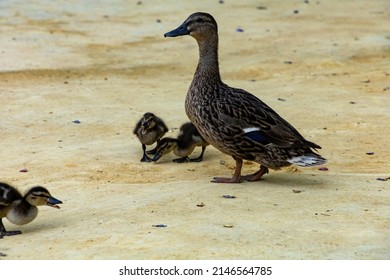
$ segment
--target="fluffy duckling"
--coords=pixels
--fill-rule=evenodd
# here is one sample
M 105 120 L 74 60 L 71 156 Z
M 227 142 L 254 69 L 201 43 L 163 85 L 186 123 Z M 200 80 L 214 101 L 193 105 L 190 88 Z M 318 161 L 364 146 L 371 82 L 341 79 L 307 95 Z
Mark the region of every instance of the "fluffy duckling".
M 44 187 L 38 186 L 31 188 L 23 197 L 17 189 L 5 183 L 0 183 L 0 237 L 21 234 L 21 231 L 7 231 L 2 222 L 2 218 L 7 218 L 12 223 L 18 225 L 23 225 L 29 223 L 37 217 L 38 211 L 37 206 L 44 205 L 50 206 L 56 208 L 61 208 L 56 204 L 61 204 L 61 201 L 51 196 L 48 190 Z
M 160 140 L 168 130 L 168 129 L 164 122 L 159 118 L 152 113 L 148 112 L 143 115 L 143 116 L 137 123 L 133 131 L 133 133 L 137 136 L 140 141 L 142 145 L 143 152 L 143 156 L 140 161 L 143 162 L 150 162 L 153 160 L 146 155 L 148 154 L 153 154 L 157 151 L 154 149 L 150 151 L 146 152 L 146 145 L 151 145 Z
M 178 163 L 189 162 L 198 162 L 202 161 L 205 149 L 208 144 L 199 133 L 195 126 L 191 122 L 187 122 L 180 127 L 180 131 L 177 139 L 173 138 L 166 137 L 161 139 L 158 143 L 156 147 L 156 153 L 152 160 L 155 162 L 160 159 L 163 155 L 173 151 L 175 155 L 181 157 L 173 160 L 173 161 Z M 188 157 L 194 150 L 198 146 L 202 146 L 202 151 L 199 157 L 191 159 Z
M 293 164 L 300 166 L 311 166 L 324 164 L 327 160 L 312 150 L 321 148 L 320 146 L 305 139 L 295 128 L 261 100 L 245 90 L 231 87 L 222 82 L 220 75 L 218 57 L 218 28 L 215 19 L 208 13 L 198 12 L 191 15 L 177 28 L 165 34 L 164 37 L 172 37 L 189 35 L 196 39 L 199 49 L 199 61 L 193 79 L 186 96 L 185 105 L 186 114 L 205 140 L 222 152 L 233 157 L 236 163 L 234 174 L 232 178 L 215 177 L 212 182 L 221 183 L 238 183 L 243 180 L 252 181 L 260 180 L 263 175 L 267 173 L 269 168 L 276 169 Z M 260 164 L 260 169 L 253 174 L 242 176 L 241 171 L 244 160 L 254 161 Z

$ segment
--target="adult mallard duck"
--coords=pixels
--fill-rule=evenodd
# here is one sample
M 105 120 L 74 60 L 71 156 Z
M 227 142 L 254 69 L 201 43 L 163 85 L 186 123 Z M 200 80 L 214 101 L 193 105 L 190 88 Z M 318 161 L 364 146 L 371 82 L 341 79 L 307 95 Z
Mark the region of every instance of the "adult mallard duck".
M 243 180 L 254 181 L 260 180 L 263 175 L 267 173 L 269 168 L 276 169 L 293 164 L 300 166 L 310 166 L 323 164 L 327 161 L 312 149 L 320 149 L 320 146 L 307 140 L 290 124 L 280 116 L 271 108 L 255 96 L 245 90 L 231 87 L 222 82 L 219 71 L 218 54 L 218 30 L 216 21 L 210 14 L 198 12 L 191 15 L 177 28 L 165 34 L 164 37 L 173 37 L 185 35 L 189 35 L 196 39 L 199 49 L 199 61 L 185 100 L 185 106 L 186 114 L 206 141 L 224 153 L 232 156 L 236 163 L 235 171 L 232 178 L 215 177 L 212 182 L 223 183 L 237 183 Z M 253 174 L 241 176 L 243 160 L 253 161 L 260 164 L 260 169 Z
M 156 147 L 156 152 L 152 160 L 155 162 L 161 158 L 165 154 L 167 154 L 173 151 L 175 155 L 181 157 L 173 160 L 173 161 L 178 163 L 189 162 L 199 162 L 203 160 L 203 157 L 206 147 L 208 144 L 199 133 L 195 126 L 190 122 L 188 122 L 183 124 L 180 128 L 179 134 L 177 138 L 163 137 L 158 143 Z M 202 151 L 199 157 L 190 159 L 188 156 L 194 151 L 195 147 L 199 147 L 197 146 L 202 146 Z
M 160 140 L 168 130 L 168 129 L 163 120 L 153 114 L 154 113 L 147 112 L 143 116 L 137 123 L 133 131 L 133 133 L 137 136 L 140 141 L 142 145 L 143 153 L 143 157 L 141 158 L 141 162 L 150 162 L 153 160 L 146 155 L 148 154 L 153 154 L 157 151 L 154 149 L 150 151 L 146 152 L 146 145 L 151 145 Z
M 2 222 L 2 218 L 7 218 L 12 223 L 18 225 L 23 225 L 28 223 L 35 219 L 38 213 L 38 209 L 37 206 L 44 205 L 50 206 L 56 208 L 61 208 L 56 204 L 61 204 L 61 201 L 51 196 L 48 190 L 44 187 L 38 186 L 31 188 L 23 197 L 17 189 L 5 183 L 0 183 L 0 237 L 21 234 L 21 231 L 6 231 L 6 230 Z

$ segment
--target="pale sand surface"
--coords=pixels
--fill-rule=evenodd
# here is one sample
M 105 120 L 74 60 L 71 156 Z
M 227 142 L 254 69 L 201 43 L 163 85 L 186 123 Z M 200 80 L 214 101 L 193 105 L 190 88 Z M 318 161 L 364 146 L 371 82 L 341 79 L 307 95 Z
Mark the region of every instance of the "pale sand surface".
M 17 226 L 3 221 L 8 230 L 21 229 L 24 234 L 0 239 L 0 259 L 390 259 L 390 181 L 377 181 L 390 176 L 389 147 L 390 123 L 390 5 L 387 0 L 357 1 L 245 1 L 244 5 L 231 1 L 200 1 L 194 2 L 160 1 L 113 1 L 102 3 L 94 1 L 30 1 L 0 1 L 0 103 L 1 150 L 0 178 L 24 191 L 34 185 L 45 185 L 54 196 L 64 202 L 60 210 L 42 206 L 36 220 L 26 226 Z M 164 38 L 162 34 L 175 28 L 194 11 L 207 11 L 216 17 L 220 33 L 220 66 L 223 79 L 229 85 L 246 89 L 262 99 L 290 122 L 309 140 L 322 146 L 321 154 L 329 160 L 327 172 L 313 168 L 291 168 L 271 172 L 260 182 L 229 185 L 210 183 L 212 176 L 231 176 L 235 161 L 210 146 L 202 163 L 175 164 L 171 154 L 156 164 L 141 163 L 141 145 L 132 133 L 134 125 L 144 112 L 151 111 L 162 117 L 170 128 L 168 135 L 175 136 L 179 126 L 187 120 L 184 110 L 185 95 L 197 63 L 198 52 L 195 40 L 189 37 Z M 257 170 L 257 164 L 245 163 L 243 173 Z M 235 195 L 236 199 L 225 199 L 222 195 Z M 166 228 L 152 227 L 164 223 Z M 27 173 L 18 172 L 26 167 Z

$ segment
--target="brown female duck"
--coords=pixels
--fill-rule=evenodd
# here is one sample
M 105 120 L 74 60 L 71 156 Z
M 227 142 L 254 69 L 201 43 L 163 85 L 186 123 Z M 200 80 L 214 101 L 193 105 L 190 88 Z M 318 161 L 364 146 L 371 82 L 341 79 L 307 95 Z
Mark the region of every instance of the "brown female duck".
M 175 155 L 181 157 L 173 160 L 173 161 L 178 163 L 189 162 L 201 162 L 206 148 L 208 144 L 199 133 L 195 126 L 190 122 L 188 122 L 183 124 L 180 128 L 179 134 L 177 139 L 173 138 L 165 137 L 161 139 L 158 143 L 156 147 L 156 153 L 153 158 L 154 163 L 161 158 L 165 154 L 167 154 L 173 151 Z M 199 157 L 191 159 L 188 157 L 194 150 L 198 146 L 202 146 L 202 151 Z
M 133 133 L 137 136 L 140 141 L 142 145 L 143 153 L 143 157 L 141 158 L 141 162 L 150 162 L 153 160 L 146 155 L 148 154 L 153 154 L 157 151 L 154 149 L 150 151 L 146 152 L 146 145 L 151 145 L 160 140 L 168 130 L 168 129 L 163 120 L 154 115 L 153 113 L 147 112 L 143 116 L 137 123 L 133 131 Z
M 23 197 L 17 189 L 5 183 L 0 183 L 0 237 L 21 234 L 21 231 L 6 231 L 6 230 L 2 222 L 2 218 L 7 218 L 12 223 L 18 225 L 23 225 L 29 223 L 37 217 L 38 211 L 37 206 L 44 205 L 50 206 L 56 208 L 61 208 L 56 204 L 61 204 L 61 201 L 51 196 L 48 190 L 44 187 L 38 186 L 31 188 Z
M 196 39 L 199 49 L 199 61 L 185 100 L 185 109 L 188 117 L 206 141 L 224 153 L 231 155 L 236 162 L 235 172 L 232 178 L 215 177 L 213 182 L 234 183 L 242 182 L 240 180 L 255 181 L 260 180 L 263 175 L 267 173 L 269 168 L 276 169 L 293 164 L 300 166 L 310 166 L 323 164 L 327 161 L 312 149 L 320 149 L 320 146 L 307 140 L 290 124 L 280 116 L 271 108 L 259 99 L 245 90 L 231 87 L 222 82 L 219 71 L 218 52 L 218 30 L 216 21 L 210 14 L 198 12 L 189 16 L 181 26 L 163 35 L 167 37 L 173 37 L 185 35 L 189 35 Z M 243 160 L 253 161 L 260 164 L 260 169 L 253 174 L 242 176 L 241 172 Z

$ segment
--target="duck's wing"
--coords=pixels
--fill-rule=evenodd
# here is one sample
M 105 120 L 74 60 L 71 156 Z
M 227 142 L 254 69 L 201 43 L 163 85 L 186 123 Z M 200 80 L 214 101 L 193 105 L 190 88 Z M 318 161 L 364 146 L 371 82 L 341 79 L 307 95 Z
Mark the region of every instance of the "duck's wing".
M 0 209 L 9 205 L 14 201 L 22 198 L 22 196 L 16 189 L 9 185 L 5 183 L 1 183 L 0 181 Z
M 155 120 L 157 125 L 159 125 L 162 129 L 164 133 L 168 132 L 168 130 L 169 130 L 164 121 L 160 118 L 159 119 L 157 116 Z
M 234 134 L 234 137 L 244 137 L 258 143 L 265 145 L 271 145 L 280 147 L 303 148 L 322 148 L 316 144 L 306 140 L 298 131 L 271 108 L 255 96 L 241 89 L 226 87 L 224 96 L 216 104 L 216 109 L 223 124 L 220 128 L 226 130 L 225 133 Z
M 198 136 L 199 134 L 199 133 L 196 128 L 191 122 L 186 122 L 188 123 L 184 123 L 180 128 L 180 131 L 178 136 L 177 139 L 182 142 L 186 143 L 190 143 L 193 142 L 193 136 Z

